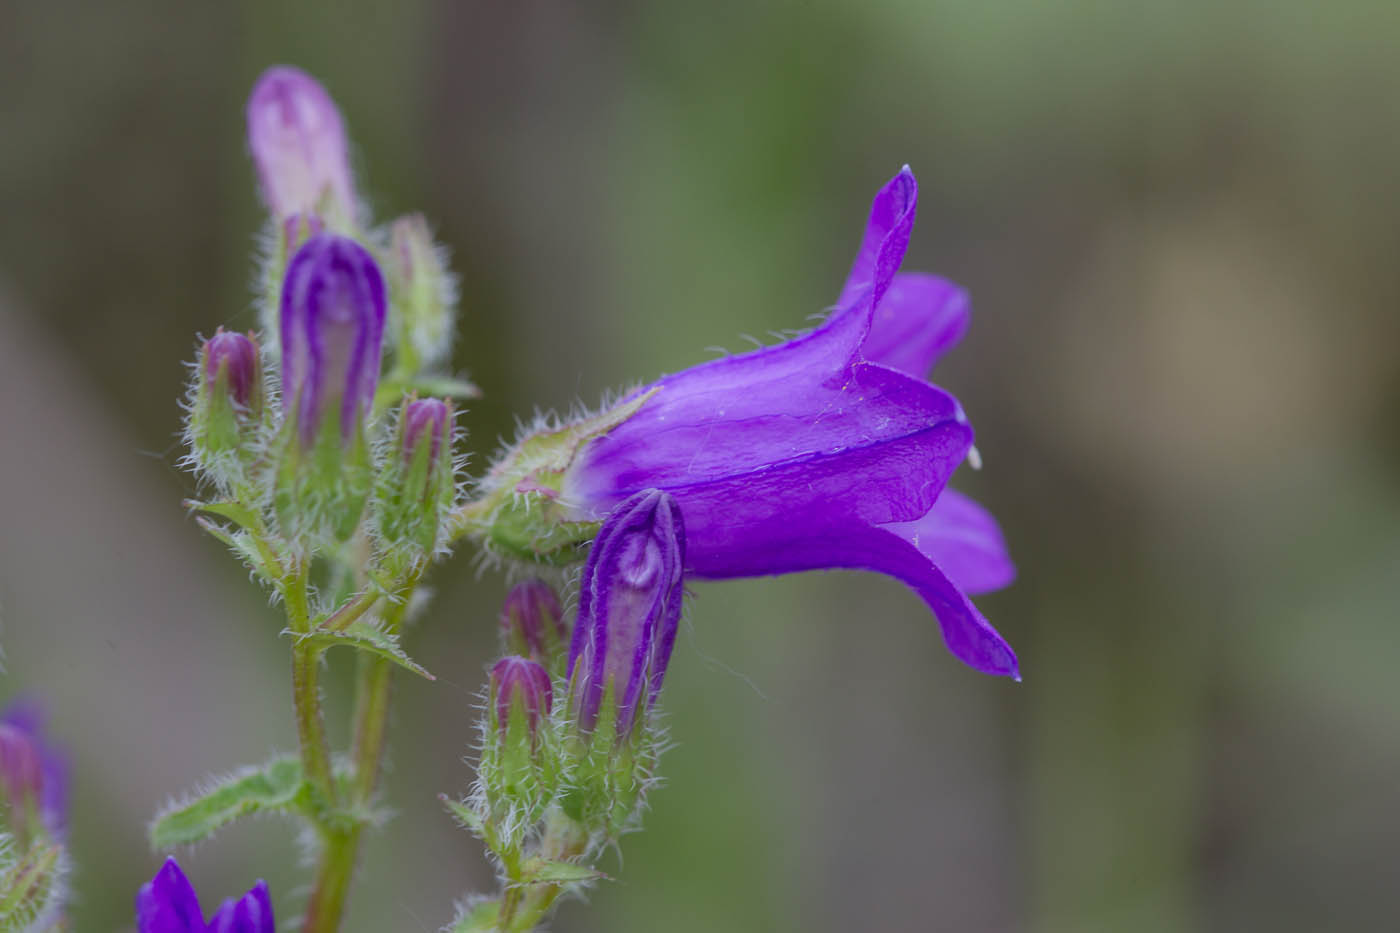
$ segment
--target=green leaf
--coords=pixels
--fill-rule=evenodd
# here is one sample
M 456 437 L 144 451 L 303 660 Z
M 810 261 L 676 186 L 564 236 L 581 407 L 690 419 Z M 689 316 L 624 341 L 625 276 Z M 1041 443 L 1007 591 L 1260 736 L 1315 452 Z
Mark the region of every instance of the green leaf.
M 213 782 L 205 789 L 194 796 L 164 809 L 151 823 L 148 833 L 153 850 L 162 850 L 203 840 L 239 817 L 261 812 L 287 812 L 294 809 L 304 784 L 299 760 L 293 756 L 282 756 L 262 766 L 247 767 Z
M 245 529 L 256 532 L 262 529 L 262 521 L 256 512 L 238 503 L 228 501 L 202 502 L 194 500 L 185 500 L 184 505 L 189 508 L 226 519 Z
M 327 648 L 344 645 L 387 659 L 412 672 L 431 681 L 436 680 L 435 676 L 413 661 L 401 648 L 397 637 L 388 633 L 377 627 L 370 621 L 361 619 L 351 624 L 341 631 L 318 629 L 300 636 L 287 630 L 283 633 L 307 640 L 320 647 Z
M 521 872 L 524 883 L 547 883 L 564 884 L 587 883 L 599 880 L 610 880 L 609 876 L 588 866 L 571 862 L 551 860 L 538 857 L 532 857 L 525 860 Z
M 439 799 L 447 810 L 466 828 L 474 834 L 480 836 L 485 832 L 485 825 L 479 814 L 467 804 L 451 798 L 445 794 L 439 794 Z

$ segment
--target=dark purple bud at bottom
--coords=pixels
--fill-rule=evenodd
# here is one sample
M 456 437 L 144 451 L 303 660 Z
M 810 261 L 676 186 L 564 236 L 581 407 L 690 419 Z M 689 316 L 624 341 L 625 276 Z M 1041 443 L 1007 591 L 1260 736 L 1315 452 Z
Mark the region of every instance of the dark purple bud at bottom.
M 500 626 L 507 650 L 539 660 L 548 658 L 561 648 L 567 635 L 561 603 L 553 589 L 541 579 L 530 579 L 514 586 L 506 597 L 500 617 Z
M 225 374 L 225 392 L 238 409 L 251 412 L 261 405 L 261 371 L 258 346 L 249 335 L 219 329 L 213 337 L 206 341 L 203 348 L 203 374 L 206 388 L 211 392 L 216 390 L 221 372 Z
M 578 616 L 573 635 L 568 668 L 575 716 L 582 731 L 593 731 L 606 693 L 610 689 L 617 716 L 617 735 L 626 736 L 637 716 L 645 713 L 659 692 L 678 628 L 684 594 L 685 534 L 680 512 L 671 494 L 653 489 L 632 495 L 609 513 L 590 552 L 582 578 Z
M 501 659 L 492 667 L 489 677 L 489 688 L 495 727 L 503 737 L 509 726 L 512 711 L 518 702 L 524 714 L 531 738 L 537 734 L 541 715 L 549 715 L 552 710 L 552 684 L 548 673 L 540 664 L 520 656 L 508 656 Z
M 310 447 L 328 415 L 337 413 L 341 443 L 348 443 L 371 408 L 379 373 L 386 308 L 386 293 L 383 277 L 373 257 L 354 240 L 324 232 L 307 240 L 290 260 L 283 285 L 280 318 L 283 371 L 283 404 L 296 421 L 303 444 Z
M 428 460 L 430 465 L 435 464 L 448 438 L 451 427 L 451 409 L 448 403 L 434 398 L 412 399 L 405 405 L 403 413 L 402 452 L 405 463 L 411 464 L 421 443 L 426 442 L 431 444 Z

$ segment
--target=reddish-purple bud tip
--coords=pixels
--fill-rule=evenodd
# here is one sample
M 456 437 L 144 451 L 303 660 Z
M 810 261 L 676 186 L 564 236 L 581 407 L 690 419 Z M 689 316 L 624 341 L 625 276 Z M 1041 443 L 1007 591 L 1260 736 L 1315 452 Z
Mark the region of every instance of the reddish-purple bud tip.
M 677 632 L 684 594 L 685 533 L 679 508 L 669 493 L 653 489 L 636 493 L 609 512 L 592 547 L 583 574 L 568 667 L 574 713 L 582 730 L 592 731 L 609 686 L 617 713 L 617 735 L 627 735 L 635 719 L 647 710 L 659 692 Z
M 507 595 L 500 616 L 500 627 L 508 650 L 540 660 L 547 659 L 563 646 L 567 636 L 567 630 L 560 601 L 553 589 L 541 579 L 529 579 L 514 586 Z
M 518 702 L 525 716 L 529 732 L 532 737 L 537 734 L 540 715 L 548 716 L 552 710 L 552 685 L 548 672 L 539 663 L 520 656 L 508 656 L 497 661 L 490 671 L 489 687 L 495 727 L 503 736 L 508 727 L 512 710 Z
M 348 443 L 371 408 L 379 373 L 386 308 L 385 280 L 372 256 L 354 240 L 324 232 L 308 240 L 295 254 L 287 269 L 281 300 L 281 342 L 283 357 L 283 404 L 290 417 L 295 417 L 303 445 L 310 446 L 330 412 L 339 412 L 338 426 L 342 443 Z
M 0 786 L 9 805 L 21 813 L 29 806 L 38 802 L 43 784 L 43 770 L 41 756 L 33 737 L 28 733 L 6 722 L 0 722 Z
M 403 413 L 402 452 L 405 463 L 411 463 L 421 443 L 430 443 L 429 463 L 435 463 L 448 440 L 451 427 L 451 409 L 448 403 L 434 398 L 412 399 L 405 405 Z
M 221 369 L 226 373 L 226 392 L 236 407 L 246 411 L 256 407 L 261 396 L 261 372 L 258 346 L 251 336 L 234 332 L 226 332 L 221 327 L 214 336 L 205 342 L 203 350 L 204 381 L 210 390 L 216 386 Z
M 0 718 L 0 806 L 7 802 L 17 823 L 11 827 L 25 831 L 24 821 L 34 811 L 47 832 L 54 835 L 62 834 L 66 821 L 68 771 L 65 756 L 43 739 L 43 710 L 31 701 L 20 701 L 10 705 Z
M 348 147 L 340 113 L 326 90 L 305 72 L 292 67 L 280 66 L 267 69 L 252 90 L 246 111 L 249 147 L 259 175 L 263 197 L 270 212 L 280 220 L 298 212 L 317 213 L 329 209 L 347 221 L 354 220 L 354 192 L 348 157 Z

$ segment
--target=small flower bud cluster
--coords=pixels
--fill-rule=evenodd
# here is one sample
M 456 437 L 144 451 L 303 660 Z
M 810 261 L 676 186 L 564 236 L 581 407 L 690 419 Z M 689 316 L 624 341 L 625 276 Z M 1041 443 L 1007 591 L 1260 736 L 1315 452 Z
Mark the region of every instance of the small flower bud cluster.
M 453 453 L 453 404 L 447 400 L 413 396 L 415 385 L 460 392 L 452 381 L 425 368 L 447 361 L 455 295 L 450 276 L 424 219 L 416 213 L 375 231 L 359 200 L 342 116 L 324 87 L 299 69 L 275 66 L 253 88 L 247 107 L 248 146 L 269 217 L 269 246 L 264 259 L 267 288 L 259 333 L 218 332 L 201 346 L 189 396 L 187 425 L 188 463 L 218 494 L 208 511 L 235 523 L 224 531 L 237 551 L 259 569 L 277 552 L 307 557 L 334 552 L 359 535 L 399 573 L 433 556 L 445 543 L 448 512 L 457 497 L 459 464 Z
M 650 784 L 663 736 L 653 713 L 678 629 L 684 593 L 685 535 L 681 515 L 671 495 L 649 489 L 617 505 L 604 522 L 590 552 L 581 583 L 578 611 L 571 638 L 563 625 L 559 597 L 541 580 L 526 581 L 511 590 L 501 615 L 502 639 L 510 653 L 491 668 L 482 732 L 483 742 L 472 820 L 506 865 L 515 864 L 522 854 L 544 859 L 592 857 L 605 844 L 634 826 Z M 550 666 L 561 673 L 562 700 L 558 703 Z M 538 851 L 524 852 L 536 839 Z

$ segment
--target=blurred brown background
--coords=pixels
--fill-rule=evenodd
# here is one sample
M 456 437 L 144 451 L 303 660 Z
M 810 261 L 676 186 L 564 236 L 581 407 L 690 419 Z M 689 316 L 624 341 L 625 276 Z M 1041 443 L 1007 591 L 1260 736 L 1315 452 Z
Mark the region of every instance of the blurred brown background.
M 645 833 L 626 839 L 616 881 L 559 913 L 558 931 L 1383 930 L 1400 917 L 1400 263 L 1400 4 L 1385 0 L 1117 4 L 884 0 L 706 4 L 369 2 L 233 4 L 6 2 L 0 15 L 0 604 L 9 693 L 41 694 L 74 758 L 75 928 L 102 932 L 130 925 L 132 893 L 159 865 L 142 836 L 154 807 L 202 777 L 292 746 L 285 649 L 266 599 L 178 506 L 193 484 L 176 469 L 177 401 L 196 332 L 253 324 L 248 253 L 261 220 L 242 138 L 242 100 L 263 67 L 295 62 L 328 84 L 354 136 L 361 185 L 381 218 L 422 207 L 452 250 L 465 299 L 456 360 L 488 393 L 465 417 L 477 465 L 536 405 L 556 408 L 747 345 L 741 336 L 800 326 L 836 297 L 874 190 L 906 161 L 922 182 L 921 214 L 906 268 L 942 272 L 973 291 L 972 334 L 937 374 L 973 416 L 986 468 L 960 480 L 1001 517 L 1022 573 L 1015 587 L 978 602 L 1021 654 L 1024 684 L 984 678 L 955 663 L 918 600 L 890 580 L 842 573 L 698 586 L 665 690 L 675 740 Z M 454 896 L 490 883 L 479 847 L 440 813 L 434 794 L 467 788 L 466 750 L 503 584 L 461 555 L 437 572 L 438 603 L 408 645 L 441 681 L 400 683 L 389 790 L 398 818 L 368 843 L 351 931 L 428 931 L 448 921 Z M 300 880 L 288 825 L 267 820 L 237 827 L 183 858 L 209 906 L 267 876 L 283 919 L 293 918 Z M 333 665 L 332 715 L 346 716 L 348 658 Z

